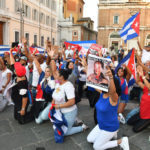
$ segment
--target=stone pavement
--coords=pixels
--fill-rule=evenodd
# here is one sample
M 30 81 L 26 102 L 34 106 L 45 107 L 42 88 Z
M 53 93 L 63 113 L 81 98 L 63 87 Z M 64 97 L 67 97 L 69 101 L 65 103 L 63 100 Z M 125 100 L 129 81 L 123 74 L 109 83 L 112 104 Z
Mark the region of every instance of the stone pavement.
M 0 150 L 51 150 L 55 149 L 56 150 L 92 150 L 92 144 L 87 143 L 86 138 L 91 129 L 94 127 L 93 113 L 93 109 L 89 107 L 89 102 L 85 99 L 83 99 L 81 103 L 79 105 L 79 114 L 80 118 L 84 120 L 85 124 L 87 124 L 90 128 L 90 129 L 82 133 L 76 134 L 71 136 L 65 137 L 65 142 L 62 144 L 56 144 L 54 140 L 52 125 L 49 121 L 44 123 L 40 125 L 36 125 L 34 122 L 24 125 L 19 125 L 13 118 L 13 107 L 7 107 L 4 112 L 0 112 Z M 121 127 L 119 133 L 119 137 L 124 136 L 129 136 L 130 146 L 130 150 L 150 150 L 150 128 L 149 128 L 142 132 L 136 134 L 132 132 L 132 127 L 125 125 L 121 125 Z M 126 112 L 128 112 L 137 105 L 136 103 L 131 101 L 126 110 Z M 115 148 L 112 150 L 120 150 L 120 148 Z M 44 149 L 39 149 L 43 147 Z

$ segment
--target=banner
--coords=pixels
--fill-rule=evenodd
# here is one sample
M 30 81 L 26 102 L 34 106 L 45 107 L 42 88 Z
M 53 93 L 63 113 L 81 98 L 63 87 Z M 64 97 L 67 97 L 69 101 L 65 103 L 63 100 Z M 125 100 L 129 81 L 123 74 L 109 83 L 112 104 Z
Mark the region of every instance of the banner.
M 88 54 L 96 55 L 99 56 L 99 53 L 97 52 L 101 51 L 102 53 L 102 46 L 101 46 L 97 44 L 92 44 L 89 49 L 88 52 Z
M 96 40 L 91 40 L 93 41 L 67 41 L 67 43 L 75 44 L 80 46 L 81 48 L 81 49 L 79 53 L 79 54 L 84 55 L 86 55 L 90 46 L 93 44 L 96 44 Z
M 109 78 L 105 75 L 107 71 L 106 67 L 111 63 L 111 60 L 106 58 L 99 57 L 94 55 L 89 54 L 88 57 L 88 69 L 87 74 L 86 85 L 93 88 L 99 89 L 103 91 L 108 92 L 108 84 Z

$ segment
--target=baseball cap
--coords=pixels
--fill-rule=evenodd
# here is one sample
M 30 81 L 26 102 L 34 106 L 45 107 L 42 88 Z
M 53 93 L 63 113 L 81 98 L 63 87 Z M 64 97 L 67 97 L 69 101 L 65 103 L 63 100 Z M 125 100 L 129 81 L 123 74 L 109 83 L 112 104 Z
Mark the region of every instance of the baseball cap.
M 25 76 L 26 72 L 26 70 L 24 66 L 22 66 L 20 62 L 15 62 L 14 66 L 16 74 L 18 77 L 21 77 Z
M 21 56 L 20 59 L 27 61 L 27 57 L 25 56 Z

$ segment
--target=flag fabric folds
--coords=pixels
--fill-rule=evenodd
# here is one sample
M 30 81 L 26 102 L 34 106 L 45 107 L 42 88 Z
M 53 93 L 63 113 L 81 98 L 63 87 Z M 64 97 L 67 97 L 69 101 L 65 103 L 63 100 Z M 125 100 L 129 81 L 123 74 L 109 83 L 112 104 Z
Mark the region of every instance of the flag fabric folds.
M 119 32 L 120 37 L 125 41 L 126 44 L 127 40 L 129 40 L 139 36 L 140 19 L 140 14 L 139 12 L 137 13 L 128 19 L 125 23 L 123 27 Z
M 55 142 L 58 143 L 63 143 L 64 141 L 64 134 L 67 132 L 68 128 L 67 122 L 66 119 L 65 119 L 63 114 L 62 114 L 60 109 L 55 109 L 54 106 L 56 104 L 52 104 L 52 108 L 51 106 L 49 113 L 49 117 L 51 121 L 53 124 L 54 134 Z

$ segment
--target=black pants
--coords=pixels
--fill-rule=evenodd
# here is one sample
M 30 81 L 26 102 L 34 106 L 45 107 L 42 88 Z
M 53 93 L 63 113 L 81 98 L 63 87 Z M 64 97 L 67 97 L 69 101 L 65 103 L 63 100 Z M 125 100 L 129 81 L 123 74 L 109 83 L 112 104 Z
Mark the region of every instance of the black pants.
M 80 98 L 82 98 L 83 92 L 83 86 L 87 83 L 84 81 L 79 81 L 78 84 L 78 94 Z
M 21 116 L 23 115 L 20 115 L 20 112 L 21 108 L 16 106 L 14 108 L 14 117 L 17 121 L 18 119 L 19 124 L 25 124 L 30 122 L 34 120 L 34 118 L 31 112 L 28 112 L 26 111 L 25 115 Z
M 133 131 L 135 132 L 139 132 L 143 130 L 150 125 L 150 119 L 142 119 L 140 118 L 140 114 L 138 114 L 140 113 L 136 114 L 130 118 L 127 122 L 127 124 L 132 125 L 133 125 Z

